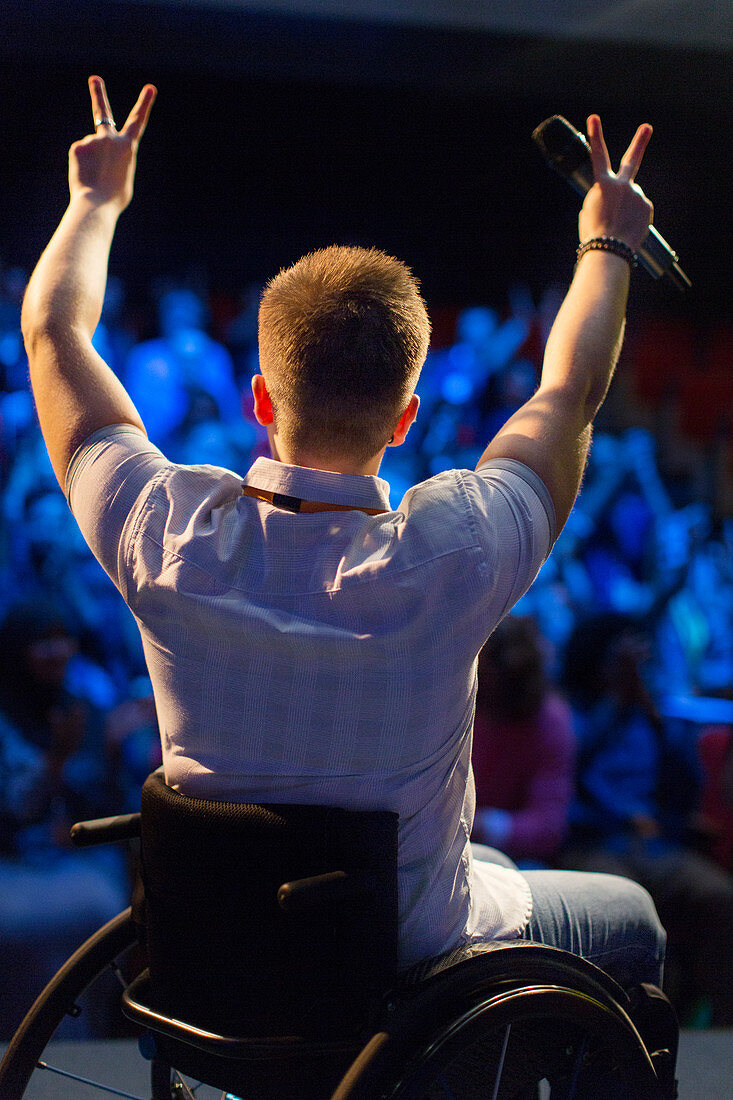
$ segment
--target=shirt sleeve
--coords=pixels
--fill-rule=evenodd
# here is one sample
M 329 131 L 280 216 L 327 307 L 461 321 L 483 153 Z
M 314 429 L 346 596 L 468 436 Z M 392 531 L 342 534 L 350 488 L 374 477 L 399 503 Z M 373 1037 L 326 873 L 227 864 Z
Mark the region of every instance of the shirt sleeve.
M 495 574 L 496 596 L 503 616 L 529 588 L 550 552 L 556 538 L 556 522 L 554 508 L 548 489 L 536 473 L 524 464 L 512 459 L 494 459 L 480 467 L 473 473 L 465 472 L 464 477 L 470 499 L 478 540 L 490 549 L 490 563 Z
M 113 425 L 101 429 L 91 435 L 77 450 L 71 460 L 66 474 L 65 491 L 71 510 L 90 549 L 118 588 L 125 595 L 125 564 L 136 519 L 143 510 L 158 477 L 172 465 L 140 430 L 130 425 Z

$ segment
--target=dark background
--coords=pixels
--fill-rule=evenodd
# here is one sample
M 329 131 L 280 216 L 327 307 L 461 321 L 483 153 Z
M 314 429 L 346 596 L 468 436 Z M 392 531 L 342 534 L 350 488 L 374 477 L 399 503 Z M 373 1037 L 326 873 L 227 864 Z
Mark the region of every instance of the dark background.
M 730 122 L 731 56 L 726 51 L 500 35 L 479 31 L 269 15 L 175 4 L 99 2 L 49 3 L 2 0 L 0 45 L 0 260 L 32 267 L 66 204 L 66 149 L 92 127 L 86 80 L 91 71 L 104 75 L 118 122 L 122 122 L 145 80 L 158 84 L 159 94 L 141 152 L 136 198 L 119 226 L 111 267 L 136 291 L 162 275 L 186 273 L 206 277 L 212 289 L 233 289 L 262 280 L 309 249 L 338 241 L 377 245 L 411 262 L 431 304 L 489 301 L 502 305 L 509 283 L 525 280 L 537 292 L 552 281 L 567 282 L 573 265 L 578 201 L 567 185 L 546 168 L 529 135 L 546 116 L 559 112 L 581 128 L 590 110 L 600 112 L 615 163 L 641 120 L 656 127 L 638 180 L 656 204 L 655 225 L 674 247 L 694 286 L 686 297 L 639 274 L 632 308 L 674 312 L 706 324 L 730 317 Z

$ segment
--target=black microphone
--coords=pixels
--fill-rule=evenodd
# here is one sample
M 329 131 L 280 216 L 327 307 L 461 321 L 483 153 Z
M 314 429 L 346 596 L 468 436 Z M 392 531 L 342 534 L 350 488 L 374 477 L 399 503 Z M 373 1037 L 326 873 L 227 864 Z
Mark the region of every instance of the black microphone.
M 531 135 L 549 164 L 583 197 L 595 181 L 589 145 L 584 135 L 578 131 L 562 116 L 555 115 L 542 122 Z M 652 225 L 637 254 L 640 264 L 656 279 L 667 276 L 682 292 L 691 286 L 691 281 L 679 266 L 677 255 Z

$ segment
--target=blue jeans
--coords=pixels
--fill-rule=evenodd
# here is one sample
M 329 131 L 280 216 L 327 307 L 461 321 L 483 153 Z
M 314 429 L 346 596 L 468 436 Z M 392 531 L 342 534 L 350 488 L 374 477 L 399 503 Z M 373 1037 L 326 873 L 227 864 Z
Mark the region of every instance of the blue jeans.
M 602 969 L 627 989 L 645 981 L 661 987 L 666 937 L 652 900 L 647 891 L 633 881 L 616 875 L 558 870 L 527 870 L 521 872 L 529 884 L 533 899 L 533 913 L 521 938 L 554 946 L 584 957 Z M 472 844 L 474 858 L 513 867 L 514 863 L 502 853 L 483 845 Z

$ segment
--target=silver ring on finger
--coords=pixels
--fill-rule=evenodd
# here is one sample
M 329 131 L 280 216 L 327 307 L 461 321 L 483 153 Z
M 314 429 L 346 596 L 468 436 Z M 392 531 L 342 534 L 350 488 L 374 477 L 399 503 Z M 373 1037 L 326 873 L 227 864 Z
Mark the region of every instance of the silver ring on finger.
M 94 119 L 95 129 L 101 126 L 109 126 L 113 128 L 115 127 L 115 120 L 111 117 L 99 117 Z

